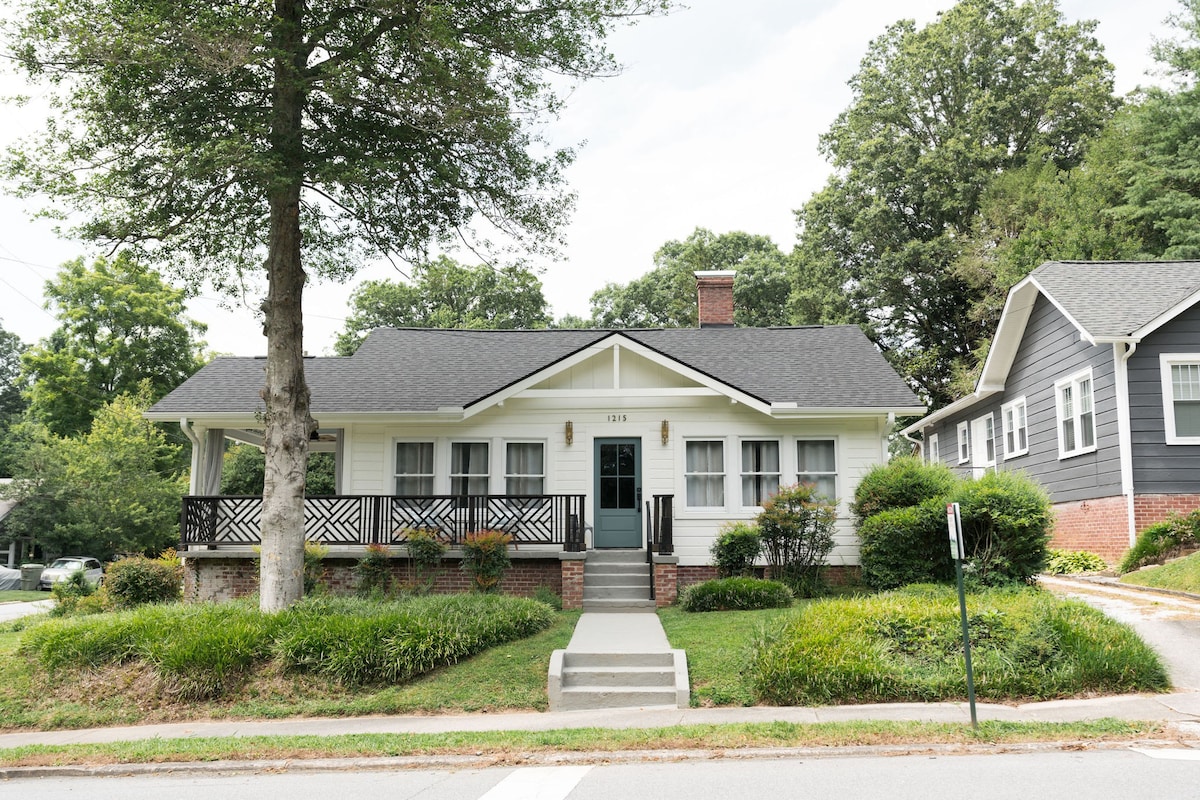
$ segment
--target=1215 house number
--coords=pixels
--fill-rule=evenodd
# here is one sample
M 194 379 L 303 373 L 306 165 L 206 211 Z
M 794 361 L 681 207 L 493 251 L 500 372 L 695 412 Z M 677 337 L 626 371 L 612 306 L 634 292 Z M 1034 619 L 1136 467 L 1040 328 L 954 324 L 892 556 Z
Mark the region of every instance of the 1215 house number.
M 608 422 L 623 422 L 627 421 L 627 414 L 609 414 L 607 418 Z

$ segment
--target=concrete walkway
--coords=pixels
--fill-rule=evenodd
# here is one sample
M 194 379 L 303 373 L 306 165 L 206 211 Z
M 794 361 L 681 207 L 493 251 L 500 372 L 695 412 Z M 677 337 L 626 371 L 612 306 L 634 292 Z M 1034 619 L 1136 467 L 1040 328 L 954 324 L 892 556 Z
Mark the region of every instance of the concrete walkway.
M 567 648 L 567 652 L 592 653 L 647 653 L 666 652 L 672 650 L 657 613 L 611 613 L 585 612 L 579 619 Z

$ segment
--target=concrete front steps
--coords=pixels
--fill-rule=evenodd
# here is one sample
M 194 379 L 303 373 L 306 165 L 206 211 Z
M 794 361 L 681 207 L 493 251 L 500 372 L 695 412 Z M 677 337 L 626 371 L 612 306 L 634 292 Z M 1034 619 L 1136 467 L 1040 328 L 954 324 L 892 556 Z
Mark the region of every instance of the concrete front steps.
M 651 599 L 651 584 L 650 569 L 644 550 L 594 550 L 588 552 L 584 567 L 583 610 L 599 612 L 654 612 L 656 602 Z
M 663 706 L 685 708 L 690 704 L 686 660 L 682 650 L 641 653 L 589 653 L 559 650 L 553 653 L 550 671 L 549 696 L 551 711 L 562 711 Z

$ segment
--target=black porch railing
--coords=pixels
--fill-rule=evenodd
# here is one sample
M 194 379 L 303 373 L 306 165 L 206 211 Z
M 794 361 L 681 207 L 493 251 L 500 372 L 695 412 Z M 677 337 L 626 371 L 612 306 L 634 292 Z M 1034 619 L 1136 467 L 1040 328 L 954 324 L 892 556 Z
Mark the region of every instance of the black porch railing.
M 513 495 L 445 496 L 338 496 L 305 498 L 305 539 L 327 545 L 403 544 L 410 529 L 436 530 L 449 545 L 460 544 L 468 533 L 484 529 L 500 530 L 511 535 L 514 544 L 562 545 L 566 551 L 584 551 L 584 495 Z M 181 520 L 181 542 L 183 546 L 260 545 L 261 497 L 233 496 L 184 496 Z
M 648 518 L 647 522 L 648 530 L 647 556 L 648 561 L 652 553 L 663 555 L 673 555 L 673 495 L 667 494 L 654 494 L 653 499 L 653 506 L 650 502 L 646 503 Z

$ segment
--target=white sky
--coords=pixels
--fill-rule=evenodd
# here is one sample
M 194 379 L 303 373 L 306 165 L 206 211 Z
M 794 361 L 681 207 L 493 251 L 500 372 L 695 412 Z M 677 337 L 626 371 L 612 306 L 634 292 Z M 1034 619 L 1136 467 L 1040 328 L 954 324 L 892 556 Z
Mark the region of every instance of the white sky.
M 871 40 L 897 19 L 912 18 L 923 25 L 954 3 L 950 0 L 689 0 L 689 8 L 616 33 L 610 47 L 627 68 L 620 76 L 580 86 L 550 134 L 558 146 L 588 141 L 566 175 L 578 199 L 563 262 L 541 263 L 544 291 L 556 317 L 569 313 L 587 316 L 590 295 L 609 281 L 625 282 L 650 270 L 653 252 L 666 241 L 685 238 L 699 225 L 718 233 L 736 230 L 768 235 L 787 252 L 795 241 L 794 211 L 825 183 L 830 168 L 817 152 L 818 138 L 851 100 L 847 84 Z M 82 244 L 57 238 L 45 222 L 29 221 L 24 202 L 0 194 L 0 324 L 29 344 L 51 333 L 57 322 L 42 306 L 42 287 L 63 261 L 94 253 Z M 1165 17 L 1180 10 L 1178 0 L 1059 0 L 1066 19 L 1099 19 L 1096 34 L 1115 67 L 1118 93 L 1152 82 L 1149 50 L 1155 38 L 1170 37 Z M 190 303 L 191 316 L 210 325 L 206 339 L 213 352 L 255 356 L 266 352 L 260 326 L 246 306 L 223 307 L 211 290 Z M 351 284 L 312 283 L 305 294 L 305 347 L 310 354 L 328 354 L 346 315 Z M 0 147 L 39 128 L 41 115 L 9 107 L 0 126 Z M 364 268 L 354 279 L 400 277 L 389 265 Z M 0 76 L 0 94 L 29 91 L 9 76 Z M 464 251 L 453 255 L 470 264 L 475 258 Z

